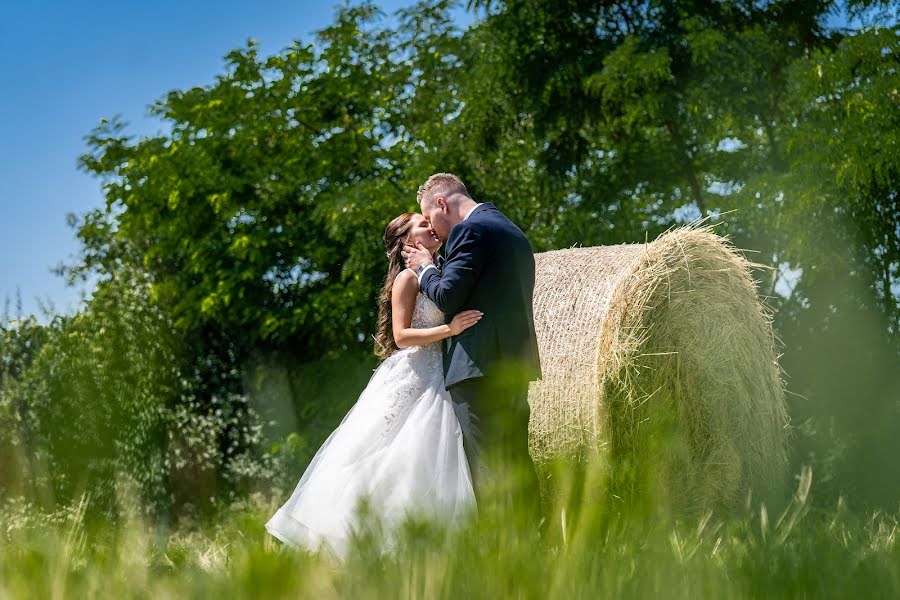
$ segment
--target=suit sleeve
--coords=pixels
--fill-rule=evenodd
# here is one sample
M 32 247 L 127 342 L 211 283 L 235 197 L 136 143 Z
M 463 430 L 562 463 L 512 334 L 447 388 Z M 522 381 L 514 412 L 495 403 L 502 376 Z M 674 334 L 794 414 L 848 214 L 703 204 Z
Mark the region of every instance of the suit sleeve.
M 456 314 L 461 309 L 478 279 L 487 258 L 487 249 L 480 232 L 475 227 L 469 226 L 463 227 L 457 226 L 452 243 L 448 243 L 448 249 L 442 272 L 432 269 L 423 274 L 420 289 L 447 315 Z

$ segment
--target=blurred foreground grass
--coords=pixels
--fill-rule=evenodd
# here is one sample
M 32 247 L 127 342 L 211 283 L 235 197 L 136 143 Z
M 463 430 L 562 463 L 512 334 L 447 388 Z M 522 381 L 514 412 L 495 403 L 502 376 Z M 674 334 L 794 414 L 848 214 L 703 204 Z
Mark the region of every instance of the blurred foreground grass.
M 841 501 L 829 509 L 816 509 L 802 489 L 783 510 L 770 512 L 763 506 L 749 507 L 741 515 L 718 520 L 712 516 L 666 521 L 619 513 L 594 515 L 590 522 L 568 530 L 564 544 L 560 538 L 545 544 L 536 541 L 535 527 L 518 525 L 507 517 L 484 514 L 467 528 L 452 535 L 422 523 L 407 525 L 398 551 L 384 556 L 376 549 L 371 532 L 361 535 L 347 563 L 341 566 L 324 557 L 286 549 L 264 531 L 264 524 L 282 498 L 267 499 L 259 494 L 221 509 L 215 516 L 181 523 L 176 528 L 145 521 L 126 510 L 117 523 L 90 517 L 88 497 L 69 509 L 47 514 L 26 503 L 7 502 L 2 508 L 2 546 L 0 550 L 0 598 L 167 597 L 276 597 L 427 598 L 514 597 L 520 598 L 621 597 L 900 597 L 900 547 L 897 543 L 898 513 L 873 512 L 857 515 Z

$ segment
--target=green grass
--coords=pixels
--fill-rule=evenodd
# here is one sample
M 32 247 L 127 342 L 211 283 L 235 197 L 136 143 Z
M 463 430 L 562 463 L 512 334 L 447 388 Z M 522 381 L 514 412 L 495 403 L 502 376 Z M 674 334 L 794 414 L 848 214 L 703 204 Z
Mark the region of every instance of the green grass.
M 345 566 L 323 557 L 286 549 L 266 533 L 263 526 L 280 499 L 258 496 L 224 507 L 216 516 L 182 523 L 172 529 L 127 514 L 115 522 L 88 517 L 85 503 L 47 515 L 26 504 L 7 503 L 3 508 L 0 555 L 0 598 L 168 597 L 249 598 L 287 597 L 414 598 L 513 597 L 517 598 L 628 597 L 696 598 L 701 597 L 900 597 L 900 547 L 897 543 L 898 513 L 853 513 L 842 500 L 827 509 L 813 508 L 808 495 L 798 493 L 785 509 L 775 514 L 758 505 L 725 520 L 707 516 L 671 522 L 620 513 L 593 515 L 591 522 L 567 529 L 566 540 L 538 541 L 534 526 L 517 526 L 504 516 L 485 513 L 469 527 L 452 535 L 423 523 L 407 525 L 398 551 L 383 556 L 368 535 L 361 535 Z

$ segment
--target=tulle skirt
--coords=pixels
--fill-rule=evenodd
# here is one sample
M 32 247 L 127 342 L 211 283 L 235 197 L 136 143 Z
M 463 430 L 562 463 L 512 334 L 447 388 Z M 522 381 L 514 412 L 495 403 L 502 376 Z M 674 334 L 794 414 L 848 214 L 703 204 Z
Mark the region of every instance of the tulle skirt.
M 466 419 L 465 407 L 454 406 L 449 394 L 444 388 L 439 345 L 403 348 L 389 357 L 376 369 L 356 403 L 316 453 L 289 499 L 266 523 L 267 530 L 281 541 L 311 550 L 325 546 L 340 558 L 345 555 L 358 522 L 359 503 L 364 499 L 382 527 L 384 548 L 389 549 L 394 541 L 393 528 L 407 517 L 428 518 L 453 527 L 476 510 L 472 481 L 465 455 L 460 419 Z

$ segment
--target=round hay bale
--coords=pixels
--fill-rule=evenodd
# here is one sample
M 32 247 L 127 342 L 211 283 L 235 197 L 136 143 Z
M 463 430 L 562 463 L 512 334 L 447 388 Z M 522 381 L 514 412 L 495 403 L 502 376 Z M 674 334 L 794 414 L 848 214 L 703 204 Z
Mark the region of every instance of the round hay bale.
M 786 468 L 788 419 L 770 314 L 758 300 L 748 262 L 708 226 L 680 228 L 666 233 L 651 243 L 565 249 L 537 254 L 534 310 L 543 374 L 530 388 L 530 452 L 540 475 L 544 500 L 557 495 L 573 465 L 592 465 L 591 476 L 578 484 L 582 503 L 608 498 L 643 499 L 654 506 L 689 512 L 735 506 L 750 489 L 766 494 L 781 486 Z

